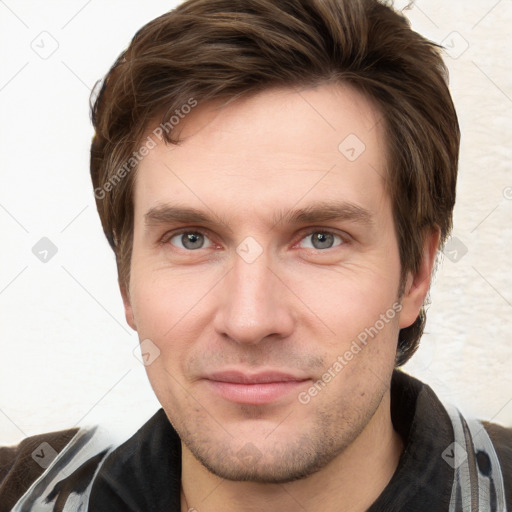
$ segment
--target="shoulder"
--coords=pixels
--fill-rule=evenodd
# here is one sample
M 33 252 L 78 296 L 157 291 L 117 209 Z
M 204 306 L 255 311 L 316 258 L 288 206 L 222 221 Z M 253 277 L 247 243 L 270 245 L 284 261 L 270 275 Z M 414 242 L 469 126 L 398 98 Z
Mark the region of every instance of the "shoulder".
M 512 428 L 507 428 L 497 424 L 483 421 L 482 423 L 492 442 L 502 469 L 506 497 L 508 503 L 512 504 Z
M 15 446 L 5 447 L 0 447 L 0 511 L 10 510 L 19 499 L 36 480 L 43 474 L 45 470 L 53 461 L 58 454 L 71 441 L 78 431 L 78 428 L 65 430 L 28 437 Z
M 162 409 L 161 409 L 129 439 L 109 454 L 93 482 L 89 502 L 91 509 L 98 512 L 116 510 L 143 510 L 147 512 L 179 509 L 179 501 L 181 470 L 181 443 L 178 435 L 170 423 Z
M 27 510 L 37 510 L 41 512 L 60 512 L 76 509 L 68 506 L 68 498 L 74 494 L 72 501 L 76 504 L 86 503 L 93 479 L 102 462 L 112 447 L 108 433 L 98 428 L 71 429 L 28 437 L 16 446 L 0 448 L 0 512 Z
M 512 427 L 508 428 L 503 426 L 485 421 L 481 421 L 498 452 L 500 458 L 505 465 L 512 465 Z

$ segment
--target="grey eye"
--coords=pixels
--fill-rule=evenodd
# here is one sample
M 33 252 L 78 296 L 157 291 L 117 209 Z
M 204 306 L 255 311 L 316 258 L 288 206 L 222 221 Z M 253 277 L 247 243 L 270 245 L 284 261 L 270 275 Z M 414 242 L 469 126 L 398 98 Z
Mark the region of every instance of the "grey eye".
M 184 232 L 179 234 L 175 235 L 170 239 L 170 243 L 178 247 L 189 250 L 194 250 L 203 248 L 209 246 L 209 242 L 208 238 L 201 233 L 197 232 Z
M 340 236 L 332 233 L 317 231 L 319 232 L 314 232 L 306 236 L 302 241 L 301 246 L 306 248 L 323 249 L 329 249 L 335 246 L 339 245 L 343 242 Z

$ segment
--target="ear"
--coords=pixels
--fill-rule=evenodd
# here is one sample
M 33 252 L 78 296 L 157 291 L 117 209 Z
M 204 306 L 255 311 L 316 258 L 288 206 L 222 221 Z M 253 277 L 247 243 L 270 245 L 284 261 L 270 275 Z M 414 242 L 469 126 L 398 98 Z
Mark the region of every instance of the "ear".
M 137 331 L 137 329 L 134 317 L 129 291 L 126 286 L 119 283 L 122 298 L 124 306 L 125 313 L 125 317 L 128 324 L 133 330 Z
M 422 255 L 418 271 L 414 274 L 411 272 L 408 273 L 402 301 L 402 309 L 400 313 L 400 319 L 399 326 L 401 329 L 411 326 L 418 316 L 425 299 L 429 290 L 434 266 L 440 241 L 440 229 L 437 227 L 425 234 L 423 241 L 423 246 Z

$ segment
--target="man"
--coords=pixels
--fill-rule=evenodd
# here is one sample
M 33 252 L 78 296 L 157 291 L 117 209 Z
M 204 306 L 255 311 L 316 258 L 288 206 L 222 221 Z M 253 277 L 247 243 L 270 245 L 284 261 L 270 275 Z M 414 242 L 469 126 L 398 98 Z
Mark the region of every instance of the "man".
M 120 288 L 129 325 L 138 332 L 148 377 L 163 408 L 121 447 L 107 446 L 95 430 L 50 434 L 60 454 L 43 474 L 27 475 L 21 461 L 40 438 L 3 454 L 8 466 L 3 485 L 5 498 L 18 503 L 12 510 L 251 511 L 281 510 L 340 511 L 506 511 L 512 504 L 512 430 L 464 418 L 441 404 L 429 387 L 397 370 L 416 350 L 425 325 L 424 305 L 436 256 L 451 230 L 460 133 L 438 48 L 411 30 L 403 17 L 376 0 L 190 0 L 142 28 L 110 70 L 93 105 L 94 138 L 91 149 L 91 174 L 101 222 L 117 259 Z

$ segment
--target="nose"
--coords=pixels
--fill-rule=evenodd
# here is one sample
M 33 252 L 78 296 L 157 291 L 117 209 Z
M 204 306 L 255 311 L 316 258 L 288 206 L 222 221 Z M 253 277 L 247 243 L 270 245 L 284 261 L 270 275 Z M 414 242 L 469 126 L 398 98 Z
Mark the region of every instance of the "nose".
M 291 335 L 294 329 L 294 317 L 290 293 L 277 274 L 269 267 L 269 260 L 264 253 L 256 261 L 249 263 L 237 255 L 233 267 L 216 290 L 218 307 L 215 315 L 214 326 L 217 332 L 240 344 L 247 344 L 254 345 L 269 337 L 280 338 L 285 338 Z

